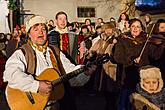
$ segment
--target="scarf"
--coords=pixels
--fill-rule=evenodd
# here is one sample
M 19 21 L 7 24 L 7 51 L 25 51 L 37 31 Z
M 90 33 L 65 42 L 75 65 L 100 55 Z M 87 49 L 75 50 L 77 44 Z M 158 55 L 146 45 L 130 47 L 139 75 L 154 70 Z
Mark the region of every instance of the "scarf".
M 39 46 L 35 44 L 32 42 L 30 41 L 32 40 L 28 40 L 28 44 L 29 44 L 41 52 L 43 52 L 43 54 L 46 50 L 48 46 L 48 40 L 43 46 Z
M 55 28 L 55 30 L 61 34 L 66 33 L 68 33 L 68 30 L 66 26 L 64 29 L 59 29 L 57 25 Z
M 156 93 L 153 93 L 151 94 L 144 90 L 140 87 L 140 84 L 138 84 L 136 88 L 138 93 L 140 94 L 147 99 L 152 103 L 159 107 L 160 108 L 165 108 L 165 88 L 163 88 L 160 92 Z

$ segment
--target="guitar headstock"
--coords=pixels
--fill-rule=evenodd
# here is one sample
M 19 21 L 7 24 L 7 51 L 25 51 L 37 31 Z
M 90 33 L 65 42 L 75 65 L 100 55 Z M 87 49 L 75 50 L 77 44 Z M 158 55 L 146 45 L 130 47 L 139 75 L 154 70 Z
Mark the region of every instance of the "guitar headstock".
M 91 55 L 87 55 L 89 56 L 85 58 L 87 58 L 86 61 L 87 65 L 96 64 L 96 65 L 100 65 L 105 63 L 109 61 L 110 59 L 111 61 L 111 58 L 108 53 L 106 54 L 101 54 L 94 52 L 92 52 Z
M 98 54 L 96 57 L 96 59 L 94 63 L 98 65 L 104 64 L 105 63 L 109 61 L 110 59 L 110 57 L 108 53 L 106 54 Z

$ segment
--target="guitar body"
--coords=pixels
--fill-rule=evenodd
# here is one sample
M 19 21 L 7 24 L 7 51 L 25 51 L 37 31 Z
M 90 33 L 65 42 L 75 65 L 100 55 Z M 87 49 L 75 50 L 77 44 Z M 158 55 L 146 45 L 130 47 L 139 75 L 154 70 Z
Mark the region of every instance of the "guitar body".
M 51 101 L 56 100 L 57 100 L 62 98 L 64 94 L 64 87 L 62 83 L 57 85 L 53 88 L 53 89 L 51 93 L 47 94 L 36 93 L 32 93 L 32 96 L 35 102 L 36 103 L 32 104 L 26 94 L 27 93 L 19 90 L 20 89 L 16 89 L 10 88 L 8 85 L 6 89 L 7 89 L 7 101 L 11 109 L 12 110 L 43 110 L 45 107 L 48 101 L 53 100 Z M 40 74 L 36 79 L 41 80 L 46 80 L 51 81 L 55 80 L 59 78 L 59 76 L 56 70 L 52 68 L 48 68 L 50 69 L 47 69 Z

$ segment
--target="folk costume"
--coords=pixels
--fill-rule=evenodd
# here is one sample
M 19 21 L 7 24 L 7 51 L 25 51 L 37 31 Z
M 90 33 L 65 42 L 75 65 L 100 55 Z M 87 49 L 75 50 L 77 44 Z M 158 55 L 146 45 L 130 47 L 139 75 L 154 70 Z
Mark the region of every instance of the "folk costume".
M 158 47 L 148 42 L 143 53 L 141 57 L 140 63 L 139 64 L 135 64 L 134 59 L 138 57 L 139 57 L 140 54 L 145 42 L 141 42 L 141 40 L 137 40 L 143 38 L 143 34 L 145 33 L 142 33 L 138 36 L 135 38 L 133 38 L 130 32 L 123 34 L 122 34 L 121 38 L 119 39 L 118 43 L 115 44 L 114 49 L 114 58 L 118 65 L 119 65 L 117 70 L 121 76 L 121 84 L 127 88 L 134 89 L 135 91 L 136 84 L 139 80 L 138 81 L 139 77 L 138 71 L 139 67 L 150 64 L 150 59 L 159 59 L 164 51 L 165 45 L 164 43 L 160 44 L 162 45 Z
M 91 47 L 90 51 L 95 51 L 100 54 L 102 54 L 109 53 L 107 54 L 112 55 L 112 49 L 114 45 L 113 42 L 114 37 L 113 35 L 108 37 L 108 39 L 105 34 L 101 34 L 101 39 L 100 39 Z M 103 63 L 103 67 L 107 75 L 115 81 L 116 81 L 116 69 L 117 65 L 112 63 L 110 60 L 109 62 L 108 62 L 104 64 Z
M 148 34 L 152 34 L 151 30 L 152 31 L 152 29 L 154 25 L 154 23 L 153 24 L 152 18 L 150 14 L 147 14 L 145 15 L 145 23 L 144 23 L 144 26 L 145 26 L 145 32 L 147 32 Z M 146 17 L 148 17 L 149 20 L 147 21 Z M 150 33 L 151 32 L 151 33 Z
M 7 88 L 14 88 L 20 90 L 24 92 L 38 93 L 39 83 L 39 81 L 35 79 L 37 78 L 35 77 L 42 75 L 43 72 L 47 70 L 52 69 L 56 71 L 59 75 L 60 76 L 64 74 L 67 74 L 81 67 L 83 65 L 78 65 L 76 66 L 70 62 L 62 52 L 56 47 L 52 48 L 53 47 L 49 46 L 47 41 L 43 46 L 38 46 L 29 40 L 28 44 L 24 44 L 21 48 L 16 50 L 7 61 L 5 67 L 4 75 L 3 78 L 5 82 L 9 82 Z M 66 83 L 71 85 L 72 86 L 81 86 L 85 84 L 88 80 L 89 78 L 90 77 L 84 74 L 79 74 L 78 76 L 73 78 L 68 81 L 71 83 Z M 30 28 L 36 24 L 41 23 L 47 24 L 46 23 L 46 21 L 44 17 L 40 16 L 35 16 L 28 21 L 26 26 L 28 32 Z M 8 102 L 12 101 L 8 99 L 8 92 L 9 89 L 6 90 L 6 95 Z M 19 101 L 15 98 L 11 100 L 15 102 L 21 103 L 21 101 Z M 54 92 L 58 90 L 55 90 L 51 92 Z
M 147 43 L 140 60 L 139 64 L 136 64 L 134 61 L 135 58 L 139 57 L 140 54 L 145 43 L 146 42 L 139 42 L 137 39 L 141 37 L 142 38 L 143 33 L 142 33 L 138 36 L 135 38 L 131 35 L 131 31 L 127 33 L 123 34 L 114 47 L 114 60 L 116 61 L 117 65 L 117 71 L 119 84 L 122 86 L 120 95 L 121 93 L 119 104 L 119 109 L 123 110 L 124 109 L 131 110 L 131 104 L 129 101 L 129 95 L 134 92 L 135 92 L 137 83 L 139 82 L 139 73 L 138 71 L 139 67 L 150 64 L 150 59 L 159 59 L 163 52 L 165 47 L 164 43 L 163 45 L 162 43 L 160 47 L 158 47 L 150 43 Z
M 161 75 L 160 69 L 159 69 L 155 67 L 149 68 L 151 67 L 149 64 L 147 68 L 148 69 L 140 70 L 140 79 L 141 79 L 139 84 L 137 84 L 136 88 L 136 92 L 132 94 L 130 98 L 133 105 L 134 109 L 139 110 L 147 109 L 148 110 L 164 110 L 165 108 L 165 94 L 164 96 L 165 89 L 163 87 L 163 81 Z M 144 79 L 148 79 L 146 78 L 150 78 L 154 79 L 153 78 L 158 80 L 158 86 L 156 90 L 155 91 L 151 91 L 144 86 Z
M 165 99 L 164 101 L 165 94 L 164 96 L 165 89 L 162 89 L 161 92 L 153 94 L 150 94 L 148 93 L 139 86 L 141 85 L 137 85 L 137 92 L 135 93 L 133 93 L 131 98 L 134 98 L 132 99 L 131 99 L 134 105 L 134 108 L 136 108 L 136 110 L 144 110 L 142 109 L 146 107 L 147 109 L 148 110 L 164 110 L 165 106 Z
M 62 31 L 60 30 L 56 27 L 55 30 L 50 31 L 48 34 L 49 44 L 53 45 L 57 45 L 59 48 L 67 57 L 68 58 L 72 61 L 70 62 L 77 64 L 79 61 L 80 60 L 79 56 L 80 52 L 79 54 L 80 51 L 77 49 L 80 47 L 80 43 L 83 41 L 83 37 L 81 36 L 75 35 L 77 34 L 73 32 L 69 32 L 67 28 L 63 29 Z
M 90 83 L 94 83 L 93 84 L 91 88 L 96 91 L 99 92 L 103 92 L 104 95 L 106 100 L 106 110 L 115 110 L 117 109 L 117 105 L 118 93 L 119 87 L 116 80 L 116 71 L 117 65 L 112 62 L 113 61 L 108 61 L 108 62 L 104 64 L 99 66 L 95 72 L 91 77 L 90 79 Z M 114 45 L 113 41 L 115 38 L 113 34 L 114 34 L 112 31 L 112 34 L 110 36 L 104 33 L 101 34 L 101 38 L 93 45 L 89 51 L 90 52 L 95 52 L 99 54 L 104 54 L 109 53 L 107 54 L 112 55 L 112 49 Z M 109 23 L 110 24 L 106 24 L 102 25 L 105 26 L 105 29 L 113 29 L 114 27 Z

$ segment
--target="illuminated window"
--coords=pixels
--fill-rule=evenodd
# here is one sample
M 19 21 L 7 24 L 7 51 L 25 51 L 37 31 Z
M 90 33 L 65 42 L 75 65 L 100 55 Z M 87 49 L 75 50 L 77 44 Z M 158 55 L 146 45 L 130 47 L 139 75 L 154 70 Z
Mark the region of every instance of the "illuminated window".
M 77 9 L 77 13 L 78 15 L 76 16 L 81 17 L 95 17 L 96 16 L 95 12 L 96 14 L 95 7 L 78 7 Z

